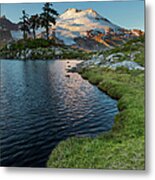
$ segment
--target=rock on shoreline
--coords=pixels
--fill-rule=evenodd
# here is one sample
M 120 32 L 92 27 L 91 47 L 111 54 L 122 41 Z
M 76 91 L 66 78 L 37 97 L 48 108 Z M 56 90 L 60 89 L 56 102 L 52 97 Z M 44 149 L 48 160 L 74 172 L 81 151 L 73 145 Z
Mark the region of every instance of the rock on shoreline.
M 115 53 L 108 55 L 106 58 L 103 54 L 99 55 L 93 55 L 91 59 L 89 60 L 84 61 L 76 66 L 70 69 L 68 69 L 68 72 L 77 72 L 81 70 L 81 69 L 93 67 L 97 66 L 100 67 L 105 67 L 114 70 L 121 67 L 126 68 L 129 70 L 145 70 L 145 68 L 137 63 L 138 62 L 134 62 L 133 56 L 135 57 L 136 54 L 139 54 L 139 52 L 133 52 L 132 55 L 133 55 L 131 60 L 129 60 L 129 57 L 125 57 L 127 56 L 123 53 L 120 52 L 116 53 Z M 122 58 L 122 56 L 124 60 L 121 60 L 120 62 L 120 58 Z

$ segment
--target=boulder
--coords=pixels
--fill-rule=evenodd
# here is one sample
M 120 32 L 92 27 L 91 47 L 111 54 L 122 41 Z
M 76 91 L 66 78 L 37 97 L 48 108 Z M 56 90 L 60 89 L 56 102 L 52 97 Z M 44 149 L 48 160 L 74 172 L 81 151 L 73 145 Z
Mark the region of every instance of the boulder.
M 25 52 L 26 56 L 26 59 L 31 58 L 32 54 L 32 50 L 30 49 L 26 49 L 26 54 Z
M 69 72 L 73 72 L 71 73 L 77 72 L 77 67 L 73 67 L 69 69 L 66 69 L 68 73 Z
M 11 47 L 11 43 L 8 43 L 6 47 L 7 47 L 8 51 Z
M 98 56 L 98 59 L 103 60 L 105 59 L 104 55 L 102 54 Z
M 59 49 L 55 49 L 55 55 L 59 56 L 63 54 L 63 52 Z
M 132 52 L 130 55 L 130 60 L 133 61 L 135 60 L 136 56 L 136 55 L 142 53 L 139 51 L 134 51 L 136 52 Z
M 123 53 L 119 52 L 118 53 L 110 54 L 110 55 L 106 57 L 106 61 L 113 62 L 114 62 L 120 58 L 120 57 L 124 57 L 125 55 Z
M 20 52 L 17 52 L 16 54 L 16 58 L 19 59 L 20 56 Z
M 91 59 L 87 61 L 84 62 L 86 66 L 87 64 L 89 66 L 90 65 L 94 65 L 92 64 L 97 65 L 98 65 L 102 63 L 105 59 L 103 54 L 99 55 L 93 55 Z
M 122 62 L 119 62 L 109 65 L 109 69 L 110 68 L 114 70 L 119 67 L 124 67 L 130 70 L 144 70 L 144 67 L 141 66 L 137 63 L 132 61 L 128 61 L 126 60 Z

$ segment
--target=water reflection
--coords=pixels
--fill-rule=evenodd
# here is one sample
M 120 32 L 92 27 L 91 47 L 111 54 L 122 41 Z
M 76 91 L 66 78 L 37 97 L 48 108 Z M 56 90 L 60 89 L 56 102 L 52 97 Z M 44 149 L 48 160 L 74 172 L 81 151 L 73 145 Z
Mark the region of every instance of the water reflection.
M 66 76 L 66 69 L 68 65 L 73 66 L 79 61 L 70 61 L 68 64 L 67 61 L 25 61 L 5 60 L 1 60 L 1 100 L 0 118 L 1 138 L 1 164 L 4 166 L 14 166 L 43 167 L 45 164 L 51 151 L 60 141 L 65 139 L 70 136 L 94 136 L 100 133 L 108 130 L 112 127 L 114 116 L 117 112 L 116 102 L 83 79 L 78 74 L 74 73 L 67 77 Z

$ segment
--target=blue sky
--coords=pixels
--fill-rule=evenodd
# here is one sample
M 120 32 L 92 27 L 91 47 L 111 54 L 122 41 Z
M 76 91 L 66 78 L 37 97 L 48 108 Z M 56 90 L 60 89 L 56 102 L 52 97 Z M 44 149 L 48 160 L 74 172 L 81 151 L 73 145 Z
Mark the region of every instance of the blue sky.
M 53 3 L 53 7 L 61 14 L 62 13 L 68 8 L 72 8 L 83 9 L 91 8 L 98 12 L 101 15 L 106 18 L 110 20 L 114 23 L 121 26 L 129 29 L 136 28 L 144 30 L 144 1 L 142 0 L 137 0 L 133 1 L 123 1 L 125 2 L 120 1 L 116 1 L 110 2 L 111 1 L 95 2 L 57 2 Z M 2 11 L 1 14 L 4 15 L 12 21 L 14 22 L 18 22 L 22 14 L 21 13 L 22 10 L 26 10 L 27 13 L 31 15 L 32 14 L 40 13 L 42 10 L 43 3 L 23 3 L 7 4 L 3 4 L 2 2 L 1 7 Z

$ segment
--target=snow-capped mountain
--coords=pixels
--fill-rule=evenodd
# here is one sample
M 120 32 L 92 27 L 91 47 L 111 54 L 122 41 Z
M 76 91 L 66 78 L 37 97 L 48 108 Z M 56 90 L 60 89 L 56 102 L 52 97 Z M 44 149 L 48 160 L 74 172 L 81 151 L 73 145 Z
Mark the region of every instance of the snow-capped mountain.
M 130 38 L 134 38 L 140 36 L 145 33 L 140 30 L 135 29 L 131 30 L 125 29 L 113 23 L 107 19 L 98 14 L 97 12 L 92 9 L 78 10 L 74 8 L 71 8 L 66 10 L 63 14 L 59 15 L 56 21 L 56 25 L 51 24 L 50 32 L 49 33 L 51 39 L 55 39 L 57 43 L 72 46 L 76 48 L 88 50 L 98 50 L 106 48 L 110 48 L 121 44 L 126 41 Z M 23 38 L 22 33 L 19 28 L 19 24 L 13 23 L 4 16 L 0 18 L 0 46 L 9 42 L 13 40 L 18 40 Z M 36 30 L 37 38 L 46 38 L 44 29 L 40 28 L 37 32 Z M 31 34 L 27 37 L 32 38 Z
M 114 24 L 108 20 L 109 19 L 104 18 L 92 9 L 80 10 L 78 10 L 74 8 L 69 8 L 71 9 L 68 9 L 62 14 L 58 17 L 57 22 L 53 29 L 55 29 L 55 36 L 59 39 L 63 41 L 66 45 L 71 45 L 76 44 L 75 39 L 81 37 L 85 37 L 87 36 L 89 31 L 93 31 L 93 33 L 99 32 L 103 34 L 105 34 L 109 32 L 111 30 L 114 32 L 119 32 L 122 28 Z

